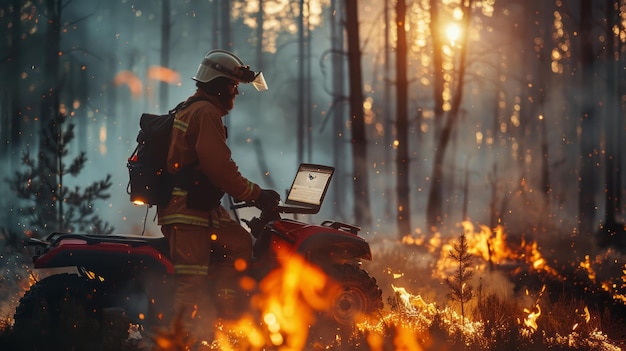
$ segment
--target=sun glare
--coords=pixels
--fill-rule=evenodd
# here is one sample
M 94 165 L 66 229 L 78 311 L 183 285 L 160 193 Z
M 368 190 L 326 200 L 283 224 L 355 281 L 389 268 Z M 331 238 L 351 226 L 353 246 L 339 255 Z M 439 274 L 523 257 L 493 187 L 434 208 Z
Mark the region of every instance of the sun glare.
M 461 27 L 456 23 L 450 23 L 452 24 L 448 24 L 445 30 L 445 32 L 446 36 L 452 45 L 453 46 L 454 46 L 461 35 Z

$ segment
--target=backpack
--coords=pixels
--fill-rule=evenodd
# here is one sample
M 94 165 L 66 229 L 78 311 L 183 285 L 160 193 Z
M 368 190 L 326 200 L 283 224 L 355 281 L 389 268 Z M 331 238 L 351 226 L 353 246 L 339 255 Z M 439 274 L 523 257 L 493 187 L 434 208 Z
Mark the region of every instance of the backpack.
M 136 139 L 137 145 L 127 162 L 127 166 L 129 173 L 129 182 L 127 186 L 127 192 L 130 196 L 130 201 L 138 205 L 167 205 L 170 199 L 172 190 L 176 180 L 174 175 L 167 171 L 167 158 L 169 149 L 171 132 L 176 112 L 183 109 L 192 103 L 202 98 L 195 98 L 188 101 L 180 103 L 166 114 L 162 115 L 143 113 L 140 118 L 140 129 Z

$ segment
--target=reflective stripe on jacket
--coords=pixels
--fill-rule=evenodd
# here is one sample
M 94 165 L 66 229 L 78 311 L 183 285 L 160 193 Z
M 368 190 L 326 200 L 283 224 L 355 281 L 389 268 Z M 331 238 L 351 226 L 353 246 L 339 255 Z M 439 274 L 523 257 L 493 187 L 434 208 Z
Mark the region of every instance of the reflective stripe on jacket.
M 208 275 L 208 266 L 198 265 L 192 265 L 176 264 L 178 265 L 174 265 L 175 272 L 176 274 L 197 275 Z

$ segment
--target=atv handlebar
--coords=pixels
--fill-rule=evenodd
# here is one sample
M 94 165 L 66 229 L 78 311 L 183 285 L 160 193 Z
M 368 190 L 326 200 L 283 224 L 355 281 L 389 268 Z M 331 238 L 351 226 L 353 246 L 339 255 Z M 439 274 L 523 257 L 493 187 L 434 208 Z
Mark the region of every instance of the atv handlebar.
M 266 224 L 272 221 L 281 219 L 279 211 L 275 208 L 276 209 L 267 209 L 261 210 L 259 217 L 254 217 L 249 220 L 245 219 L 239 219 L 244 223 L 250 228 L 250 234 L 255 238 L 257 238 L 264 228 Z M 229 209 L 234 210 L 253 207 L 256 208 L 255 204 L 252 202 L 239 202 L 231 205 Z

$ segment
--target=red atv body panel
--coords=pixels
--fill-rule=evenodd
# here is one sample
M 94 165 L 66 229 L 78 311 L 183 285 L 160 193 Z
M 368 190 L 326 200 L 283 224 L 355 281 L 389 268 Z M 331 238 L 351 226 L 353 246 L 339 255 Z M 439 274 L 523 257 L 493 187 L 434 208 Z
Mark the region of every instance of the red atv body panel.
M 55 233 L 48 237 L 49 247 L 42 253 L 34 258 L 34 268 L 43 268 L 77 266 L 97 272 L 104 271 L 113 271 L 119 269 L 127 270 L 132 269 L 137 271 L 162 270 L 166 273 L 174 274 L 174 267 L 168 257 L 167 244 L 164 238 L 133 237 L 110 235 L 96 235 L 64 234 L 60 235 Z
M 271 238 L 269 249 L 272 255 L 287 252 L 290 254 L 297 253 L 311 258 L 319 255 L 326 256 L 332 260 L 339 260 L 359 259 L 372 260 L 369 244 L 364 239 L 357 235 L 358 228 L 337 222 L 325 222 L 321 225 L 313 225 L 293 220 L 286 219 L 280 219 L 272 222 L 268 225 Z

